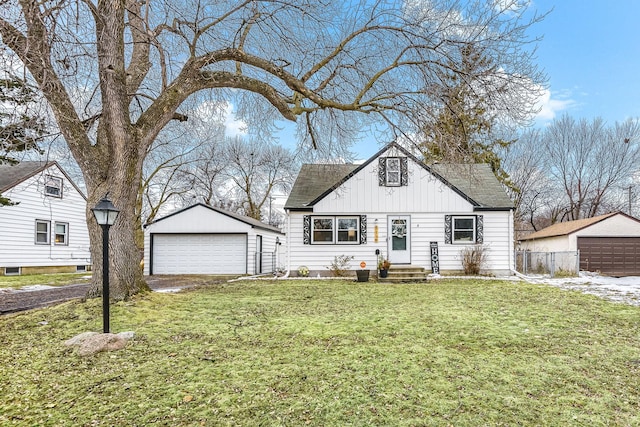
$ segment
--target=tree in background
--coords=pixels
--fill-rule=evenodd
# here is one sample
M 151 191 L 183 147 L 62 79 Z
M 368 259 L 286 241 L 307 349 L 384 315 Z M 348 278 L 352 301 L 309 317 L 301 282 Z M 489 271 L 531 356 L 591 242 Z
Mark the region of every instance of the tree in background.
M 16 164 L 20 162 L 16 155 L 30 151 L 40 151 L 38 143 L 45 134 L 46 130 L 45 124 L 39 116 L 32 113 L 29 108 L 37 102 L 36 92 L 23 80 L 8 74 L 5 78 L 0 78 L 0 164 Z M 13 204 L 9 199 L 0 195 L 0 206 Z
M 437 162 L 456 163 L 488 163 L 499 180 L 508 186 L 511 185 L 508 175 L 502 168 L 499 152 L 509 146 L 514 141 L 508 141 L 496 136 L 496 130 L 498 126 L 498 110 L 492 110 L 493 102 L 491 98 L 500 93 L 510 93 L 510 81 L 501 76 L 502 72 L 492 59 L 476 49 L 473 44 L 462 45 L 455 60 L 450 60 L 450 68 L 445 68 L 438 73 L 439 81 L 433 91 L 438 94 L 434 101 L 436 114 L 424 129 L 424 141 L 418 144 L 426 164 Z M 485 92 L 487 85 L 482 81 L 493 81 L 493 92 Z M 458 62 L 460 66 L 455 68 Z
M 608 125 L 601 118 L 576 120 L 565 114 L 546 128 L 525 133 L 505 157 L 505 164 L 515 184 L 520 190 L 520 197 L 516 199 L 518 217 L 526 220 L 534 230 L 559 222 L 587 218 L 613 211 L 628 209 L 629 201 L 627 197 L 640 171 L 640 120 L 636 119 Z
M 234 199 L 242 205 L 243 214 L 258 220 L 263 220 L 263 209 L 268 208 L 270 199 L 274 192 L 288 192 L 292 185 L 298 168 L 291 153 L 277 144 L 260 144 L 255 141 L 244 142 L 238 138 L 227 142 L 226 147 L 228 166 L 223 173 L 233 182 L 236 195 Z
M 111 231 L 111 296 L 120 300 L 147 288 L 139 267 L 136 240 L 136 206 L 145 157 L 154 141 L 171 120 L 185 121 L 188 102 L 204 102 L 204 97 L 236 103 L 237 115 L 252 128 L 268 134 L 281 119 L 297 122 L 302 144 L 328 150 L 340 149 L 367 124 L 384 124 L 391 134 L 413 135 L 425 124 L 423 115 L 434 95 L 424 88 L 432 88 L 443 66 L 462 74 L 458 63 L 448 63 L 460 44 L 469 44 L 499 65 L 505 77 L 522 96 L 536 95 L 545 79 L 534 63 L 528 28 L 542 18 L 523 19 L 524 7 L 516 0 L 496 2 L 461 2 L 449 0 L 435 2 L 294 0 L 186 0 L 178 2 L 166 0 L 53 0 L 39 3 L 31 0 L 4 0 L 0 14 L 0 48 L 4 56 L 18 59 L 45 97 L 64 139 L 83 173 L 87 191 L 87 217 L 94 270 L 90 297 L 101 294 L 102 268 L 101 233 L 89 210 L 107 193 L 121 212 Z M 531 104 L 510 102 L 515 98 L 496 91 L 490 107 L 517 119 L 527 116 Z M 492 93 L 493 81 L 484 81 L 483 93 Z

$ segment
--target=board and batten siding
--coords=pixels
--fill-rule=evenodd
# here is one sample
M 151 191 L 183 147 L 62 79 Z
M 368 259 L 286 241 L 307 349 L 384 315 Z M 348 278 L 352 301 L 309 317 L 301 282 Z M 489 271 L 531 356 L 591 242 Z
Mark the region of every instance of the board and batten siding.
M 424 267 L 427 271 L 431 271 L 430 242 L 438 242 L 441 273 L 462 271 L 462 265 L 460 253 L 467 245 L 445 243 L 445 215 L 483 215 L 483 225 L 484 245 L 487 251 L 487 261 L 485 270 L 495 274 L 506 275 L 511 274 L 513 263 L 513 223 L 511 211 L 488 211 L 480 212 L 458 211 L 431 213 L 399 213 L 411 216 L 411 265 Z M 335 213 L 323 212 L 304 213 L 294 212 L 289 217 L 288 247 L 292 249 L 288 256 L 290 269 L 295 272 L 301 266 L 306 266 L 315 274 L 328 272 L 331 263 L 337 255 L 353 256 L 349 269 L 353 270 L 358 269 L 361 261 L 365 261 L 369 270 L 377 270 L 377 257 L 375 252 L 378 248 L 384 256 L 387 252 L 387 217 L 397 213 L 377 213 L 356 212 L 367 216 L 367 244 L 303 244 L 303 215 L 347 215 L 356 213 L 344 212 Z M 375 241 L 375 233 L 376 219 L 378 227 L 378 242 Z
M 410 161 L 408 165 L 408 178 L 409 182 L 407 186 L 389 187 L 379 186 L 378 181 L 377 162 L 371 162 L 361 170 L 324 198 L 314 205 L 314 214 L 341 212 L 345 214 L 349 213 L 358 214 L 370 212 L 387 212 L 397 214 L 419 212 L 472 212 L 473 206 L 466 200 L 422 167 Z
M 0 207 L 0 233 L 2 240 L 0 247 L 0 267 L 36 267 L 59 266 L 86 266 L 91 265 L 90 245 L 86 221 L 86 200 L 67 179 L 57 166 L 53 165 L 44 171 L 20 183 L 3 194 L 14 202 L 20 202 L 16 205 Z M 44 192 L 45 174 L 63 178 L 63 198 L 45 196 Z M 47 245 L 35 243 L 36 220 L 50 221 L 50 241 Z M 54 244 L 55 222 L 68 223 L 68 245 Z

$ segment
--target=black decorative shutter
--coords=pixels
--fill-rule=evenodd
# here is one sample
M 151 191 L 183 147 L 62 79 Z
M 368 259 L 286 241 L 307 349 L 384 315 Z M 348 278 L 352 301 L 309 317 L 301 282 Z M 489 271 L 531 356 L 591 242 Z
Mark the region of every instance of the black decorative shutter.
M 401 186 L 405 186 L 408 185 L 408 161 L 407 157 L 404 157 L 400 158 L 400 171 L 401 169 L 400 178 Z
M 367 242 L 367 216 L 365 215 L 361 215 L 360 218 L 360 244 L 366 244 Z
M 386 158 L 384 157 L 380 157 L 379 159 L 378 172 L 379 186 L 386 186 Z
M 451 244 L 452 242 L 452 216 L 450 215 L 445 215 L 445 244 Z
M 303 244 L 311 244 L 311 216 L 309 215 L 304 215 L 303 218 Z
M 476 243 L 481 244 L 483 243 L 483 215 L 477 215 L 476 218 Z

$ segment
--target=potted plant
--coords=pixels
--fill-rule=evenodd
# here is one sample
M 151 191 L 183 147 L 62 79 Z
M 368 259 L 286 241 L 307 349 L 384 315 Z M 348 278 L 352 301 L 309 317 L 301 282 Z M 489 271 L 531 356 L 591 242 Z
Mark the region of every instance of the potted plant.
M 379 269 L 379 277 L 383 278 L 387 277 L 388 271 L 391 265 L 391 264 L 388 259 L 381 259 L 378 265 Z

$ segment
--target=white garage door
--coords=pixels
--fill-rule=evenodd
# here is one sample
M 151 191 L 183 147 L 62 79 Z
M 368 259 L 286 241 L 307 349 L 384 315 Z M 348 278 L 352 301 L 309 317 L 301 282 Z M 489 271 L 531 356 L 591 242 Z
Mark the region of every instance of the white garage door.
M 152 248 L 153 253 L 152 268 L 152 274 L 245 274 L 247 270 L 247 234 L 154 234 Z

